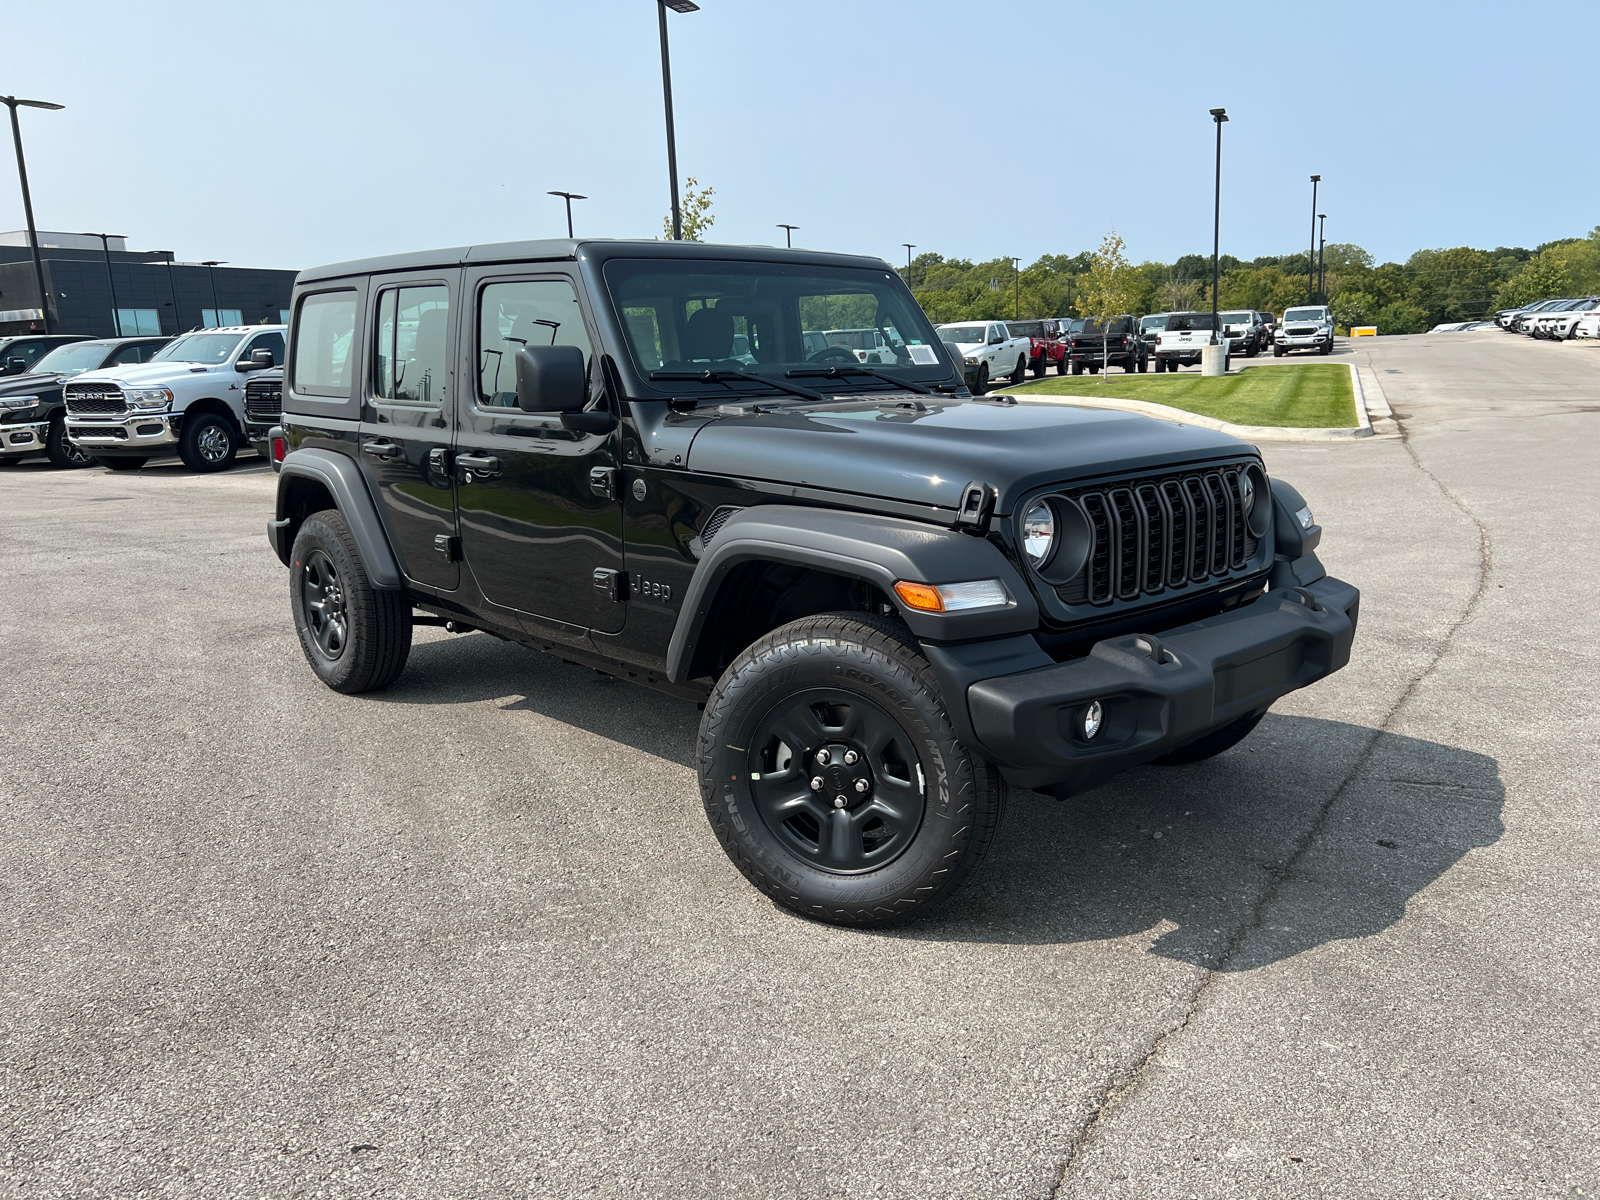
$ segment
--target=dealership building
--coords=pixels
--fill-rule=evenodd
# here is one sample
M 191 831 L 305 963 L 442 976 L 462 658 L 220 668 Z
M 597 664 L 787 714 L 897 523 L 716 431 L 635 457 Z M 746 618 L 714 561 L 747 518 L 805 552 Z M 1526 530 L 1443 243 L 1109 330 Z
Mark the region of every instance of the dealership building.
M 123 238 L 110 238 L 104 246 L 98 236 L 40 231 L 38 235 L 46 296 L 41 299 L 27 232 L 0 233 L 0 335 L 45 331 L 44 308 L 47 303 L 53 331 L 98 336 L 174 334 L 198 328 L 245 324 L 286 323 L 295 272 L 176 261 L 172 251 L 128 251 Z

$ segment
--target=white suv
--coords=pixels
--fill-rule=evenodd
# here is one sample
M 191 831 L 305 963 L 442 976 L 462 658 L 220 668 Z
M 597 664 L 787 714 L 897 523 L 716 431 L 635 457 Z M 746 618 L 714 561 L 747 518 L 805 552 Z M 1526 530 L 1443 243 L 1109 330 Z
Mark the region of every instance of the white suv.
M 1313 350 L 1322 355 L 1331 354 L 1334 337 L 1334 323 L 1330 308 L 1324 306 L 1301 306 L 1287 309 L 1274 335 L 1273 354 L 1280 357 L 1292 350 Z
M 192 470 L 212 473 L 230 466 L 244 441 L 244 385 L 249 372 L 283 364 L 285 325 L 201 329 L 172 340 L 145 364 L 85 372 L 66 383 L 67 434 L 72 444 L 113 470 L 135 470 L 150 458 L 177 453 Z

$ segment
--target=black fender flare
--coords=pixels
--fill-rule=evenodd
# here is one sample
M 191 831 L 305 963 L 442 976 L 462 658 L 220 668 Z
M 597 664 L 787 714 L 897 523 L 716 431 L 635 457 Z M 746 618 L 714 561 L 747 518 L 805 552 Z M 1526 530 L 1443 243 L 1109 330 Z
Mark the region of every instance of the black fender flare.
M 817 569 L 871 583 L 896 605 L 912 633 L 922 641 L 949 642 L 1005 636 L 1037 629 L 1040 610 L 1026 582 L 998 546 L 985 538 L 917 521 L 875 514 L 788 505 L 755 505 L 732 515 L 717 532 L 711 549 L 698 565 L 689 583 L 667 653 L 667 674 L 674 683 L 684 682 L 702 631 L 724 580 L 735 565 L 756 560 Z M 1011 598 L 1006 606 L 968 612 L 930 613 L 907 608 L 892 589 L 901 580 L 940 584 L 999 578 Z
M 268 522 L 268 538 L 279 558 L 288 566 L 292 541 L 288 536 L 292 515 L 287 510 L 287 499 L 294 479 L 310 479 L 322 485 L 333 499 L 335 507 L 351 530 L 369 580 L 374 588 L 380 590 L 402 590 L 403 584 L 400 569 L 358 465 L 348 457 L 328 450 L 309 448 L 292 451 L 284 458 L 279 472 L 275 519 Z

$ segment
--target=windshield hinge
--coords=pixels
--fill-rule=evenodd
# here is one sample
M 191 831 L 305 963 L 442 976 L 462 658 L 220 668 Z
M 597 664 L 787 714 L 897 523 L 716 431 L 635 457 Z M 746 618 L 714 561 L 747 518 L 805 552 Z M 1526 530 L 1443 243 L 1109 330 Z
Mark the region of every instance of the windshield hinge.
M 996 501 L 996 490 L 986 483 L 974 481 L 965 486 L 953 525 L 955 529 L 981 536 L 987 536 Z

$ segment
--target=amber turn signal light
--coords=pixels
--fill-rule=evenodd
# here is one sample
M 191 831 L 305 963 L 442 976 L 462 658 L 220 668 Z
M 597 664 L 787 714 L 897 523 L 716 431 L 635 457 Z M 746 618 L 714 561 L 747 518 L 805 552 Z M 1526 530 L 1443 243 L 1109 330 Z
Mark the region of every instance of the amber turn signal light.
M 913 609 L 930 612 L 943 612 L 945 608 L 943 599 L 936 588 L 927 584 L 903 581 L 894 584 L 894 590 L 904 604 Z

